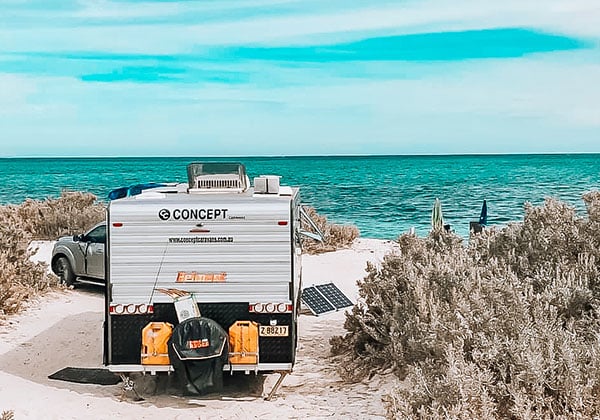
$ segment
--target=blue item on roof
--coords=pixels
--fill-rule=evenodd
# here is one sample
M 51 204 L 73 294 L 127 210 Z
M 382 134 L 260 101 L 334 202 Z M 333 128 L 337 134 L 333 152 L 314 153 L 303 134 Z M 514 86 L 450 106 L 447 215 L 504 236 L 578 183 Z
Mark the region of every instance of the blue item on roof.
M 109 200 L 113 200 L 125 197 L 128 195 L 129 187 L 120 187 L 122 188 L 115 189 L 109 192 L 108 196 Z
M 109 200 L 113 200 L 123 198 L 129 196 L 133 196 L 141 194 L 143 190 L 165 186 L 165 184 L 155 183 L 147 183 L 143 184 L 138 184 L 131 186 L 127 187 L 123 187 L 115 189 L 109 192 L 108 196 Z

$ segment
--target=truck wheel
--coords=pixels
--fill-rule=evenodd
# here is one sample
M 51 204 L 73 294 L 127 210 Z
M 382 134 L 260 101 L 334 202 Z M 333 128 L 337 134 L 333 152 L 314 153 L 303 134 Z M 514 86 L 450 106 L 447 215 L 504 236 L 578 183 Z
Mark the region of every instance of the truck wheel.
M 73 270 L 69 261 L 66 257 L 59 257 L 56 263 L 57 268 L 56 272 L 59 277 L 61 282 L 68 286 L 74 285 L 75 280 L 75 276 Z

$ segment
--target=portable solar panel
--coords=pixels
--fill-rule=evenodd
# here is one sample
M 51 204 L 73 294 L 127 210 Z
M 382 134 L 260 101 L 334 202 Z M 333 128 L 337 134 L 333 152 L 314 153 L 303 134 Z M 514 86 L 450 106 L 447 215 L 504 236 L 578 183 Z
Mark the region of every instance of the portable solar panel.
M 302 301 L 310 310 L 314 315 L 318 316 L 325 313 L 335 311 L 336 309 L 333 304 L 328 301 L 317 289 L 316 287 L 313 286 L 303 289 L 302 294 Z
M 354 305 L 343 293 L 336 285 L 332 283 L 316 285 L 317 290 L 325 297 L 327 301 L 334 305 L 336 309 L 340 309 Z
M 322 284 L 303 289 L 302 296 L 302 301 L 310 310 L 314 315 L 318 316 L 322 314 L 330 312 L 346 307 L 353 306 L 352 302 L 332 283 Z

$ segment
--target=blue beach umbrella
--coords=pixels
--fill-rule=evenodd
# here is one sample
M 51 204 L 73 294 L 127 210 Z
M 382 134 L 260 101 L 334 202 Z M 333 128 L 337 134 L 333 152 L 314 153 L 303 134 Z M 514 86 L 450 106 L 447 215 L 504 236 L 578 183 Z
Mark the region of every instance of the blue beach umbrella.
M 441 204 L 440 200 L 436 197 L 434 204 L 432 212 L 431 222 L 432 226 L 432 230 L 442 230 L 443 228 L 443 218 Z
M 479 224 L 483 226 L 485 226 L 487 223 L 487 204 L 485 199 L 484 198 L 479 220 Z

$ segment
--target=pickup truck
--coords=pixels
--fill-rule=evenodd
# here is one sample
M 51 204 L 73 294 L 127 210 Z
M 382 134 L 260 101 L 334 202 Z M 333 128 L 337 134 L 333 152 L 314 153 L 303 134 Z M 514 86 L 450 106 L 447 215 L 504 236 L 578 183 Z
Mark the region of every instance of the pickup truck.
M 78 282 L 105 285 L 105 255 L 106 233 L 106 222 L 101 222 L 85 233 L 73 236 L 67 236 L 59 238 L 54 245 L 52 253 L 51 266 L 52 270 L 60 279 L 62 283 L 71 286 Z

